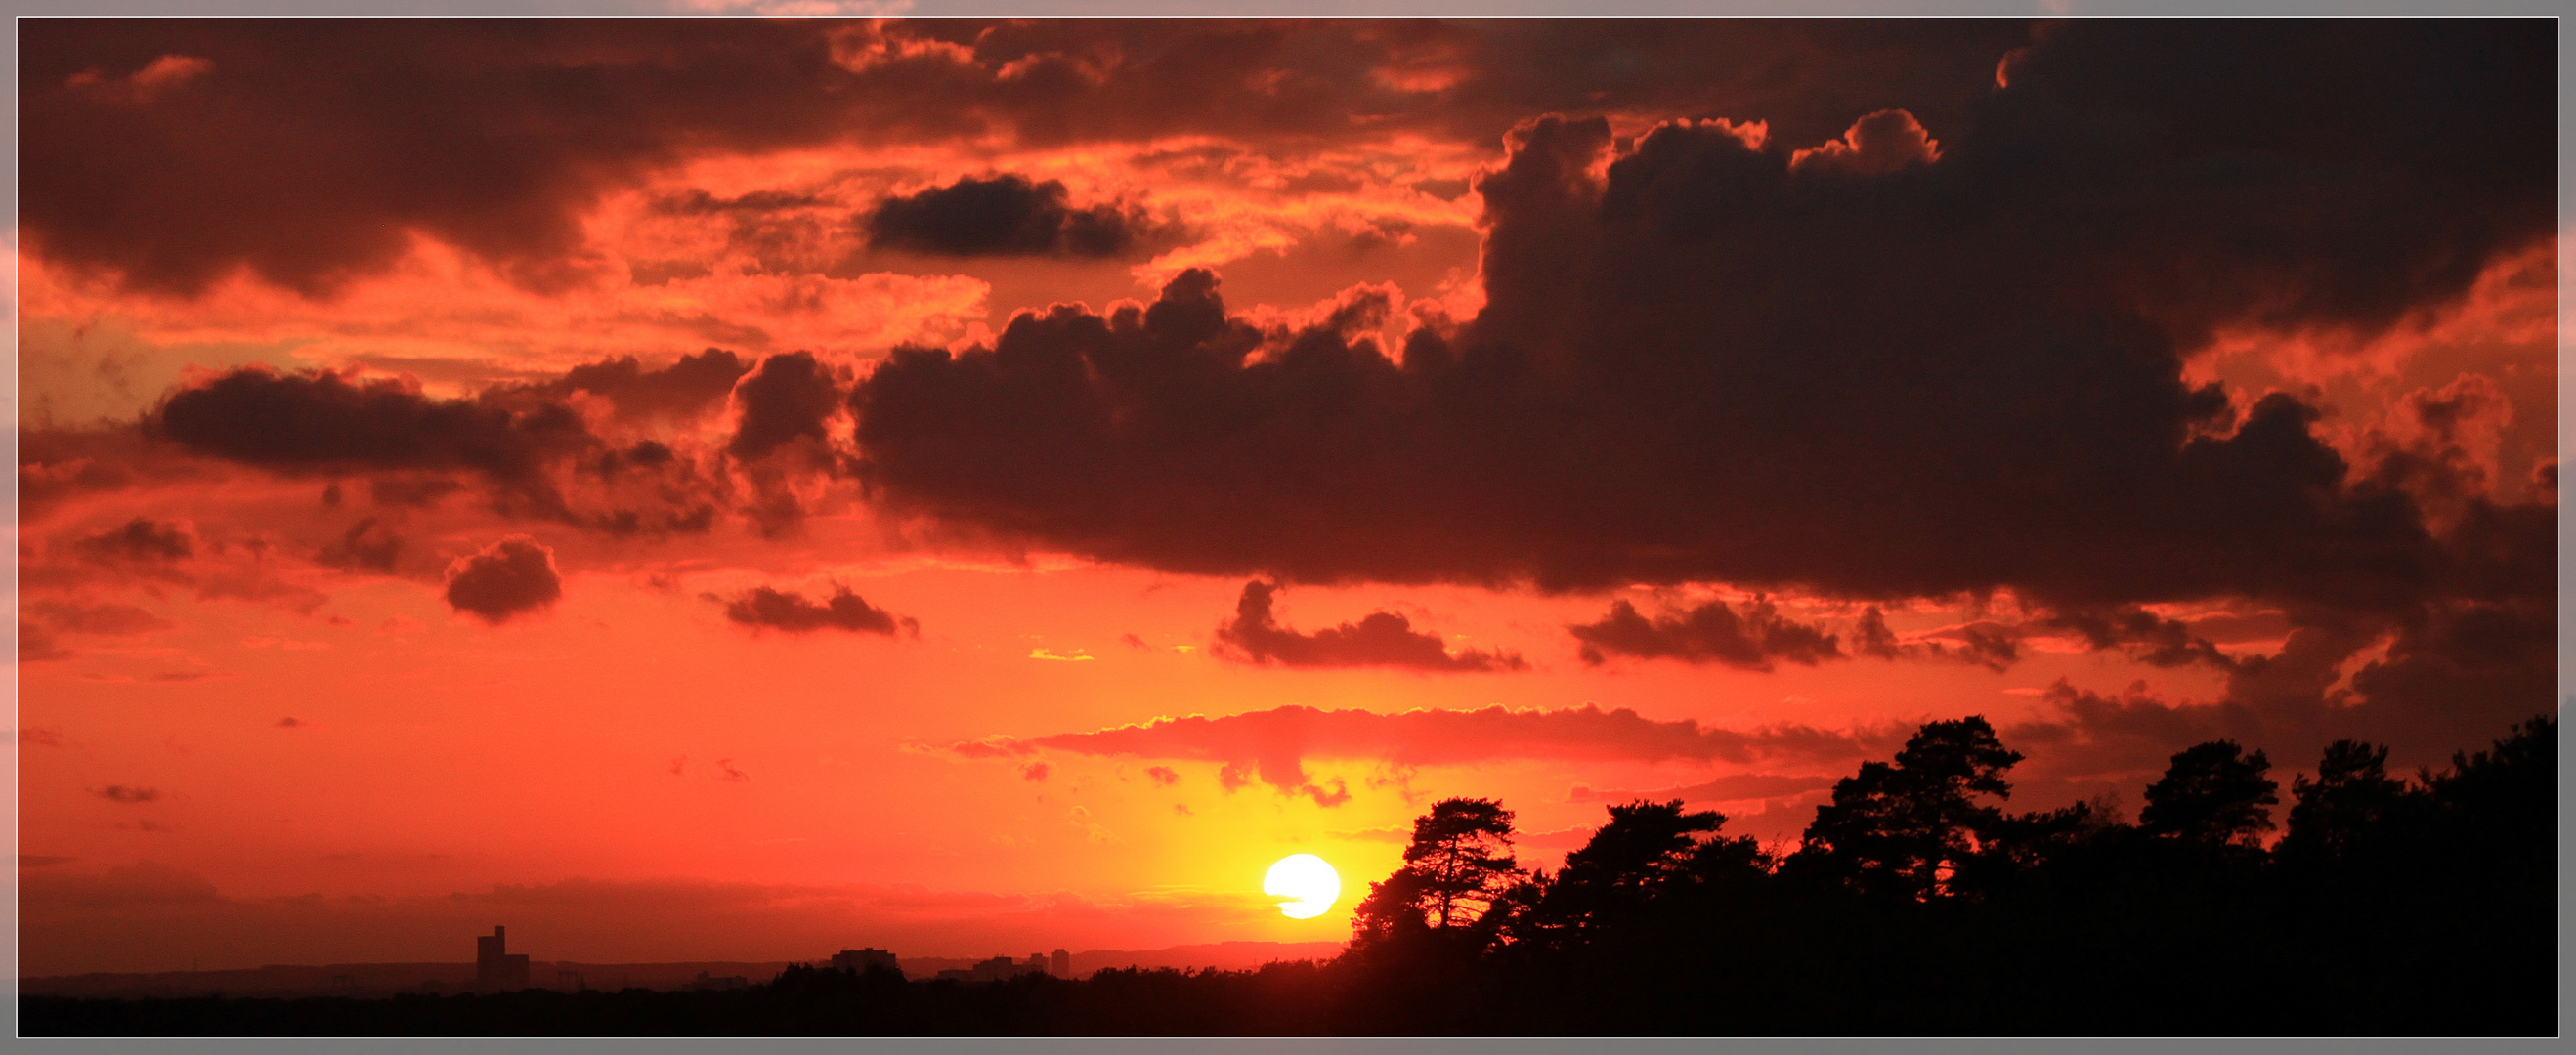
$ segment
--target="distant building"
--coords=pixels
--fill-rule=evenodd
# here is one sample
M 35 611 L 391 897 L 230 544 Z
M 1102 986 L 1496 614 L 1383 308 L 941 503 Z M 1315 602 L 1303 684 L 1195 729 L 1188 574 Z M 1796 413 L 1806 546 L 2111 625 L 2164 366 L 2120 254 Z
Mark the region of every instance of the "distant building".
M 1028 974 L 1049 974 L 1047 955 L 1033 952 L 1024 962 L 1004 955 L 979 962 L 971 968 L 962 970 L 945 970 L 938 972 L 938 979 L 977 982 L 1002 981 Z
M 477 967 L 476 984 L 478 988 L 515 991 L 529 988 L 530 958 L 527 954 L 507 954 L 506 949 L 506 927 L 496 925 L 494 935 L 477 937 Z
M 1049 973 L 1058 978 L 1071 978 L 1070 955 L 1066 949 L 1060 948 L 1052 953 L 1050 960 Z
M 872 966 L 879 966 L 901 973 L 897 957 L 891 951 L 873 948 L 865 948 L 854 950 L 843 950 L 830 958 L 830 967 L 864 974 Z
M 740 990 L 748 988 L 749 984 L 748 978 L 744 976 L 713 976 L 707 971 L 701 971 L 695 980 L 686 987 L 692 991 L 709 991 Z

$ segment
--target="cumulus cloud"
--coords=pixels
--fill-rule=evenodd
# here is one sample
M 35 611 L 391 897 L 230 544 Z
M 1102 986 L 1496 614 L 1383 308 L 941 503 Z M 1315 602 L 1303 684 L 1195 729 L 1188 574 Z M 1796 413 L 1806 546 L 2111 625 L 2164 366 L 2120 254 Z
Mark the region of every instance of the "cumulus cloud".
M 2545 709 L 2547 660 L 2520 643 L 2542 631 L 2553 507 L 2497 504 L 2429 454 L 2358 468 L 2321 435 L 2320 410 L 2289 391 L 2237 400 L 2183 368 L 2219 334 L 2376 336 L 2459 303 L 2487 268 L 2530 251 L 2554 233 L 2552 50 L 2540 28 L 2488 22 L 2398 25 L 2050 23 L 1947 125 L 1883 111 L 1803 142 L 1738 121 L 1676 120 L 1621 139 L 1602 118 L 1542 117 L 1512 131 L 1506 163 L 1482 177 L 1484 308 L 1468 324 L 1417 326 L 1400 354 L 1330 326 L 1280 334 L 1228 313 L 1211 272 L 1184 272 L 1144 308 L 1022 313 L 988 348 L 900 351 L 855 391 L 862 473 L 891 505 L 1051 548 L 1180 573 L 1276 576 L 1277 581 L 1528 583 L 1549 591 L 1700 582 L 1870 600 L 2010 592 L 2092 643 L 2226 670 L 2215 647 L 2127 615 L 2150 604 L 2235 597 L 2275 606 L 2309 634 L 2294 657 L 2230 675 L 2232 699 L 2319 698 L 2358 649 L 2394 633 L 2390 663 L 2350 684 L 2437 713 L 2470 684 L 2514 691 L 2517 710 Z M 1865 631 L 1836 642 L 1853 653 L 2013 663 L 2021 631 L 1974 624 L 1912 643 Z M 2440 443 L 2448 407 L 2479 404 L 2468 385 L 2417 400 L 2422 435 Z
M 1476 711 L 1420 710 L 1395 713 L 1286 707 L 1221 717 L 1194 715 L 1093 731 L 1022 738 L 994 737 L 952 745 L 951 750 L 967 758 L 1027 757 L 1043 750 L 1085 755 L 1222 762 L 1220 784 L 1230 789 L 1258 781 L 1285 792 L 1302 794 L 1315 787 L 1304 766 L 1309 759 L 1376 760 L 1403 766 L 1452 765 L 1500 759 L 1540 759 L 1641 762 L 1691 761 L 1747 763 L 1759 760 L 1832 762 L 1864 756 L 1902 739 L 1903 729 L 1829 731 L 1799 724 L 1775 724 L 1744 731 L 1703 727 L 1694 720 L 1655 721 L 1628 709 L 1509 710 L 1499 707 Z
M 543 473 L 549 460 L 590 449 L 598 443 L 574 412 L 557 403 L 539 403 L 515 410 L 492 402 L 430 398 L 406 380 L 368 379 L 322 371 L 279 374 L 260 366 L 231 371 L 171 394 L 148 419 L 151 430 L 191 451 L 287 473 L 343 473 L 402 470 L 474 470 L 545 511 L 561 510 L 563 502 Z
M 526 536 L 513 536 L 499 540 L 475 554 L 452 562 L 447 571 L 445 598 L 453 608 L 476 616 L 496 626 L 518 615 L 549 606 L 561 597 L 561 582 L 551 549 Z
M 840 371 L 817 360 L 811 353 L 800 352 L 769 356 L 735 386 L 732 394 L 740 415 L 736 432 L 726 448 L 734 457 L 747 460 L 759 458 L 792 441 L 803 438 L 819 445 L 828 443 L 827 422 L 840 408 L 843 387 Z
M 1528 664 L 1511 651 L 1464 649 L 1451 653 L 1438 635 L 1413 630 L 1407 616 L 1383 610 L 1353 622 L 1304 634 L 1280 625 L 1272 610 L 1277 584 L 1254 581 L 1245 583 L 1234 618 L 1218 624 L 1215 637 L 1227 647 L 1219 653 L 1249 663 L 1314 668 L 1384 666 L 1430 672 L 1487 672 L 1524 670 Z
M 725 616 L 734 623 L 756 629 L 772 629 L 794 634 L 831 630 L 892 636 L 900 632 L 919 635 L 917 620 L 900 616 L 872 605 L 845 587 L 836 587 L 831 597 L 820 602 L 807 599 L 800 593 L 760 585 L 725 602 Z
M 1884 110 L 1864 116 L 1840 138 L 1812 148 L 1792 152 L 1789 165 L 1792 171 L 1846 173 L 1857 176 L 1878 176 L 1938 160 L 1939 147 L 1914 115 L 1903 110 Z
M 1021 175 L 1007 173 L 987 178 L 964 177 L 951 185 L 885 200 L 865 222 L 871 246 L 945 256 L 1048 256 L 1113 257 L 1127 254 L 1152 232 L 1152 223 L 1141 208 L 1111 202 L 1077 209 L 1068 205 L 1068 189 L 1059 181 L 1034 182 Z
M 1812 666 L 1824 660 L 1844 658 L 1835 635 L 1823 633 L 1817 626 L 1782 618 L 1768 600 L 1756 599 L 1739 615 L 1723 601 L 1712 600 L 1681 612 L 1665 613 L 1649 621 L 1626 600 L 1614 600 L 1610 612 L 1595 623 L 1573 625 L 1568 630 L 1583 644 L 1579 655 L 1587 664 L 1599 665 L 1611 654 L 1650 659 L 1665 658 L 1695 663 L 1717 662 L 1744 669 L 1770 670 L 1774 659 Z

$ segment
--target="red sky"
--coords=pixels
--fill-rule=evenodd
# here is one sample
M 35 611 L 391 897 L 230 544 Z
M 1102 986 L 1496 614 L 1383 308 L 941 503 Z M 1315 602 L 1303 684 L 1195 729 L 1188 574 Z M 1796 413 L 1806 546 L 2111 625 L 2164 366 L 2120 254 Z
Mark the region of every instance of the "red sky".
M 538 959 L 804 959 L 863 944 L 924 956 L 1346 936 L 1350 902 L 1396 865 L 1409 820 L 1441 796 L 1497 797 L 1518 813 L 1523 861 L 1549 867 L 1624 795 L 1685 796 L 1766 840 L 1794 840 L 1832 784 L 1926 719 L 1985 714 L 2020 751 L 2016 807 L 2137 793 L 2182 746 L 2223 735 L 2269 750 L 2282 781 L 2344 735 L 2427 765 L 2553 706 L 2557 334 L 2550 26 L 2545 23 L 1514 22 L 47 21 L 22 26 L 18 752 L 24 973 L 445 958 L 496 921 Z M 1342 871 L 1337 911 L 1290 921 L 1258 891 L 1268 863 L 1302 850 Z

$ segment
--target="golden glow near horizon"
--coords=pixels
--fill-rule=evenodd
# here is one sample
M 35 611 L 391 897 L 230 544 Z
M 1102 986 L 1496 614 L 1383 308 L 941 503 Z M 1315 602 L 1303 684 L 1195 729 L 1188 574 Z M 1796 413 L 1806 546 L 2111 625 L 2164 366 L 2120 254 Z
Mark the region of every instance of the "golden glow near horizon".
M 1279 903 L 1281 913 L 1293 919 L 1310 919 L 1327 913 L 1338 898 L 1341 887 L 1338 875 L 1330 864 L 1313 854 L 1299 853 L 1281 859 L 1269 869 L 1264 879 L 1263 890 L 1265 894 L 1293 899 Z

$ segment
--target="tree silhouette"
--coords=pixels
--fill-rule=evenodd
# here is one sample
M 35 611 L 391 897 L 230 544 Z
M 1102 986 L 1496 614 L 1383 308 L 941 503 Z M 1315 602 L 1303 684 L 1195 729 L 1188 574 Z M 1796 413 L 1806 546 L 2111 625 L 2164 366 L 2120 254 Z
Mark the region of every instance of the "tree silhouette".
M 1693 834 L 1720 830 L 1726 819 L 1724 815 L 1711 811 L 1684 813 L 1681 799 L 1660 803 L 1642 801 L 1608 807 L 1609 821 L 1580 848 L 1568 854 L 1560 874 L 1562 881 L 1605 890 L 1639 890 L 1659 885 L 1681 875 L 1698 843 Z
M 2325 750 L 2314 781 L 2303 775 L 2295 776 L 2291 787 L 2296 803 L 2288 813 L 2288 830 L 2276 852 L 2286 857 L 2329 857 L 2344 854 L 2382 834 L 2384 828 L 2422 804 L 2426 794 L 2384 772 L 2388 748 L 2348 739 L 2337 741 Z
M 2278 803 L 2276 783 L 2264 775 L 2271 765 L 2261 750 L 2244 755 L 2238 745 L 2228 739 L 2201 743 L 2172 756 L 2168 772 L 2145 791 L 2146 806 L 2140 812 L 2140 827 L 2151 833 L 2198 844 L 2258 846 L 2262 833 L 2274 828 L 2268 806 Z
M 1973 796 L 2009 797 L 2010 786 L 2003 774 L 2024 757 L 2002 746 L 1982 716 L 1923 724 L 1891 764 L 1865 763 L 1856 775 L 1836 783 L 1831 804 L 1820 807 L 1792 861 L 1795 872 L 1868 892 L 1925 900 L 1948 892 L 1950 882 L 2005 819 L 1998 807 L 1973 801 Z
M 1465 927 L 1482 919 L 1519 872 L 1511 850 L 1513 813 L 1494 800 L 1453 798 L 1436 803 L 1430 812 L 1416 819 L 1412 838 L 1404 854 L 1405 865 L 1384 881 L 1372 884 L 1370 893 L 1355 910 L 1355 929 L 1362 938 L 1386 938 L 1420 927 L 1442 931 Z
M 1669 885 L 1696 881 L 1699 870 L 1718 867 L 1724 852 L 1713 853 L 1695 835 L 1719 831 L 1727 818 L 1716 812 L 1685 812 L 1681 799 L 1660 803 L 1641 801 L 1608 807 L 1609 821 L 1580 848 L 1568 854 L 1563 867 L 1552 877 L 1540 872 L 1511 890 L 1502 904 L 1508 915 L 1502 926 L 1507 939 L 1555 947 L 1580 942 L 1591 931 L 1618 918 L 1641 914 Z M 1758 856 L 1750 838 L 1735 841 Z

